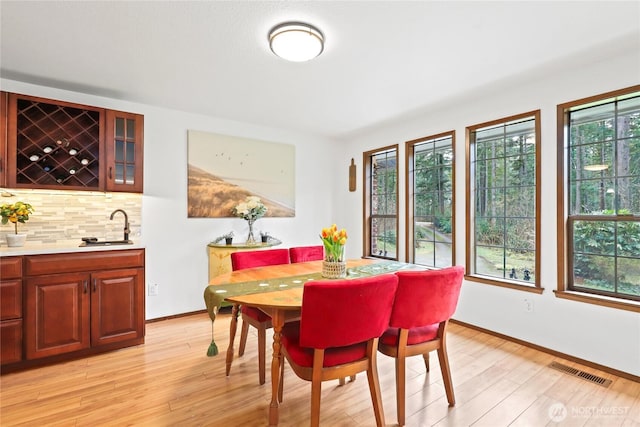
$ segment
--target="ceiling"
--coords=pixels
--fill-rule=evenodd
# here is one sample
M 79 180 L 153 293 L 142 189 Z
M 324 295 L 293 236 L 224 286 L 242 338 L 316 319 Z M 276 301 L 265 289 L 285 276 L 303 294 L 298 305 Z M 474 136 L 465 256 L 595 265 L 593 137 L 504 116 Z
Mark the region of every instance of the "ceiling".
M 545 75 L 569 63 L 587 63 L 627 49 L 640 49 L 640 2 L 524 1 L 200 1 L 13 1 L 1 0 L 0 77 L 256 124 L 315 134 L 337 139 L 346 139 L 382 123 L 388 123 L 441 105 L 466 93 L 493 88 L 533 75 Z M 325 50 L 320 57 L 305 63 L 289 63 L 271 54 L 266 37 L 271 27 L 287 20 L 308 21 L 326 34 Z

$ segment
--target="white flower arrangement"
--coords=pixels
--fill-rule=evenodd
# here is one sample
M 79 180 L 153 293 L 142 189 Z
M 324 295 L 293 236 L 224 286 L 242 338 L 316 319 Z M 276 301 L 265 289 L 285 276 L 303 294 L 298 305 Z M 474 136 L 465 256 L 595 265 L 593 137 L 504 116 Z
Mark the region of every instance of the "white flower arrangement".
M 263 204 L 260 198 L 256 196 L 247 196 L 243 202 L 241 202 L 232 209 L 232 213 L 236 216 L 244 219 L 248 221 L 254 221 L 264 216 L 267 211 L 267 207 Z

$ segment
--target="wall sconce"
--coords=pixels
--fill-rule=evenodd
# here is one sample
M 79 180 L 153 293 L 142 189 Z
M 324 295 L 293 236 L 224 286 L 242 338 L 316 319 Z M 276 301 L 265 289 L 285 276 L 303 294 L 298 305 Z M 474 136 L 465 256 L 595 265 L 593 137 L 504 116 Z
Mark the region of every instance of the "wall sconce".
M 297 22 L 286 22 L 276 26 L 269 32 L 269 41 L 270 47 L 273 53 L 284 59 L 295 62 L 302 62 L 310 60 L 316 57 L 322 53 L 324 46 L 324 36 L 318 29 L 308 24 Z

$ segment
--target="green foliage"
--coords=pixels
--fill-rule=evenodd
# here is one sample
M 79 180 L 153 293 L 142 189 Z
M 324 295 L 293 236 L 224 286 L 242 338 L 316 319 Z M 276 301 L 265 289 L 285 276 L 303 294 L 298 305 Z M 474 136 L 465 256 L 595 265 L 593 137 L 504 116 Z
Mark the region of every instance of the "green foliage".
M 618 292 L 632 292 L 638 295 L 638 286 L 633 284 L 640 282 L 640 271 L 626 271 L 616 270 L 615 262 L 618 256 L 625 256 L 633 258 L 640 258 L 640 221 L 589 221 L 583 220 L 574 222 L 574 274 L 591 287 L 602 290 L 613 291 L 618 285 Z M 606 210 L 601 212 L 602 215 L 612 215 L 614 211 Z
M 452 230 L 452 226 L 451 217 L 448 213 L 447 215 L 438 215 L 436 216 L 434 225 L 437 230 L 443 233 L 451 234 Z

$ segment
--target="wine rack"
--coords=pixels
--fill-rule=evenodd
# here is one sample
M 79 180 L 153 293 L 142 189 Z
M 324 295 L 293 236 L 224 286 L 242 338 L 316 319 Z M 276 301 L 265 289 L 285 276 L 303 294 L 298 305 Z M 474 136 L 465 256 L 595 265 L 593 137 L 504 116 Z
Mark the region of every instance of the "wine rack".
M 17 98 L 16 106 L 17 128 L 16 155 L 16 171 L 15 180 L 17 186 L 29 186 L 77 189 L 98 189 L 100 184 L 100 144 L 101 124 L 103 114 L 101 110 L 72 105 L 43 102 L 41 99 Z

